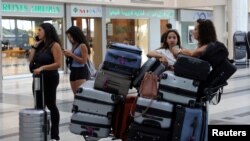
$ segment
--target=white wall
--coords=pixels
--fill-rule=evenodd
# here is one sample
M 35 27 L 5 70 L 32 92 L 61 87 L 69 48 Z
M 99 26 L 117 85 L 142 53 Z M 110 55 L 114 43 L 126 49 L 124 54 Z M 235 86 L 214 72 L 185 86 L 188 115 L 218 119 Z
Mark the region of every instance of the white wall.
M 55 2 L 66 3 L 75 4 L 79 3 L 84 4 L 86 3 L 87 4 L 106 5 L 122 6 L 137 7 L 148 7 L 153 8 L 153 7 L 170 8 L 175 8 L 177 3 L 176 0 L 150 0 L 153 2 L 151 4 L 150 2 L 144 3 L 134 3 L 130 1 L 132 0 L 85 0 L 87 1 L 83 0 L 36 0 L 36 2 Z M 23 3 L 25 1 L 34 3 L 34 0 L 22 0 Z M 164 4 L 157 3 L 159 4 L 155 4 L 154 1 L 162 2 Z M 9 2 L 14 0 L 1 0 L 4 1 Z M 16 2 L 21 0 L 15 0 Z M 146 0 L 141 0 L 144 1 Z
M 177 7 L 180 8 L 187 8 L 202 7 L 217 6 L 221 5 L 225 5 L 227 4 L 227 0 L 177 0 Z

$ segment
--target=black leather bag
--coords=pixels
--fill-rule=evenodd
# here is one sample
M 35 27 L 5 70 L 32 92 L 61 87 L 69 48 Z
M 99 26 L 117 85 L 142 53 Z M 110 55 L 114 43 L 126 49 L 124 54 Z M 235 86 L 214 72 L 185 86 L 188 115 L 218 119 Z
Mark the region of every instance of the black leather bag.
M 198 58 L 188 56 L 184 55 L 178 55 L 176 63 L 174 65 L 174 71 L 175 75 L 191 79 L 196 80 L 206 80 L 208 75 L 210 71 L 210 64 L 206 61 L 202 60 Z

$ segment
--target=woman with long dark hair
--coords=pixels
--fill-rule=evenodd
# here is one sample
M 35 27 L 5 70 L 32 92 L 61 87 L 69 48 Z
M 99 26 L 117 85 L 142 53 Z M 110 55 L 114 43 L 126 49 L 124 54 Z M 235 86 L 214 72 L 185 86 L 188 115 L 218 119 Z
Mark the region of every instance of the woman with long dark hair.
M 168 69 L 173 70 L 173 65 L 176 61 L 176 55 L 175 57 L 172 50 L 174 47 L 181 48 L 181 42 L 179 33 L 175 30 L 171 29 L 167 31 L 165 37 L 163 44 L 163 46 L 153 51 L 151 51 L 146 55 L 149 57 L 153 57 L 157 58 L 163 63 L 167 66 L 168 66 Z
M 71 26 L 66 32 L 68 39 L 71 42 L 72 46 L 72 50 L 64 50 L 64 52 L 65 56 L 71 58 L 72 60 L 69 65 L 70 71 L 70 82 L 73 93 L 75 94 L 80 85 L 84 83 L 90 76 L 87 65 L 86 64 L 90 54 L 90 48 L 88 43 L 86 37 L 81 30 L 81 29 L 76 26 Z
M 56 30 L 52 24 L 48 23 L 43 23 L 39 26 L 37 36 L 39 41 L 38 42 L 36 47 L 33 47 L 29 58 L 31 63 L 30 67 L 30 71 L 35 75 L 42 73 L 43 77 L 44 91 L 44 96 L 45 104 L 51 112 L 51 139 L 54 140 L 59 140 L 59 124 L 60 116 L 59 111 L 56 104 L 56 93 L 57 87 L 59 83 L 59 77 L 58 70 L 61 66 L 62 52 L 60 43 Z M 42 93 L 37 93 L 36 96 L 37 108 L 41 109 L 43 108 L 42 99 Z M 33 81 L 33 85 L 34 87 L 34 83 Z
M 197 47 L 195 50 L 182 49 L 176 48 L 174 49 L 174 53 L 175 55 L 179 54 L 183 54 L 195 57 L 200 57 L 207 47 L 208 44 L 217 41 L 217 37 L 216 32 L 214 25 L 212 21 L 208 19 L 198 19 L 195 24 L 195 27 L 193 32 L 194 40 L 195 38 L 198 42 Z

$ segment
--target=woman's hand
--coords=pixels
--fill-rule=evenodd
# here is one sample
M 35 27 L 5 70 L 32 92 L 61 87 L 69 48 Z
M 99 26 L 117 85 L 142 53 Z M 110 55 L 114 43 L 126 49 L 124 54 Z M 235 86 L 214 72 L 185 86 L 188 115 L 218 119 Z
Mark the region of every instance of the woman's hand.
M 42 66 L 38 68 L 33 70 L 34 75 L 35 74 L 39 74 L 44 70 Z
M 63 52 L 65 56 L 70 57 L 73 55 L 71 50 L 64 50 Z
M 168 66 L 168 61 L 166 57 L 162 56 L 158 59 L 166 66 Z

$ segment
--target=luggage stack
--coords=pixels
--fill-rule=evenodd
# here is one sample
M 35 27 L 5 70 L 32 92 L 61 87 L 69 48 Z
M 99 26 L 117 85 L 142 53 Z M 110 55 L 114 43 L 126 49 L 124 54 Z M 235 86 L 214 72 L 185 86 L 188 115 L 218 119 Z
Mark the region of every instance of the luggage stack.
M 206 127 L 207 123 L 206 112 L 202 102 L 197 101 L 198 97 L 198 90 L 200 82 L 206 80 L 210 70 L 210 65 L 205 61 L 196 58 L 185 56 L 180 55 L 175 64 L 174 68 L 175 68 L 174 72 L 170 71 L 166 71 L 161 74 L 158 91 L 158 99 L 148 99 L 141 97 L 137 99 L 134 117 L 134 121 L 129 128 L 128 141 L 153 141 L 151 140 L 159 141 L 166 141 L 170 140 L 177 141 L 185 141 L 189 140 L 196 141 L 204 141 L 206 137 Z
M 94 81 L 88 81 L 83 84 L 78 90 L 74 100 L 73 107 L 73 114 L 71 118 L 70 131 L 76 134 L 82 135 L 88 139 L 92 139 L 96 140 L 102 138 L 110 136 L 111 130 L 111 124 L 115 119 L 113 118 L 116 105 L 118 106 L 123 105 L 121 108 L 125 108 L 124 103 L 130 87 L 132 78 L 139 69 L 141 65 L 141 51 L 138 47 L 117 43 L 111 45 L 107 51 L 103 65 L 101 69 L 97 73 L 96 77 Z

